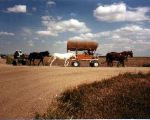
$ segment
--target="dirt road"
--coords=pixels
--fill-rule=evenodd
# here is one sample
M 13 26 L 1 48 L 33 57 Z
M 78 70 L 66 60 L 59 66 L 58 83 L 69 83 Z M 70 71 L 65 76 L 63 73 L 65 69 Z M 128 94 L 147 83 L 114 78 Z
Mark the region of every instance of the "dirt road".
M 105 78 L 111 77 L 120 74 L 118 73 L 131 72 L 138 72 L 140 71 L 145 72 L 149 72 L 150 68 L 135 67 L 115 68 L 111 68 L 101 67 L 97 68 L 83 67 L 78 68 L 68 67 L 48 67 L 50 66 L 45 67 L 39 66 L 40 67 L 34 66 L 36 67 L 24 66 L 17 66 L 15 67 L 7 65 L 1 65 L 0 68 L 0 119 L 5 118 L 29 118 L 33 117 L 35 112 L 39 112 L 41 113 L 45 112 L 52 99 L 53 98 L 61 92 L 66 89 L 72 87 L 74 87 L 82 83 L 89 83 L 95 81 L 99 81 Z

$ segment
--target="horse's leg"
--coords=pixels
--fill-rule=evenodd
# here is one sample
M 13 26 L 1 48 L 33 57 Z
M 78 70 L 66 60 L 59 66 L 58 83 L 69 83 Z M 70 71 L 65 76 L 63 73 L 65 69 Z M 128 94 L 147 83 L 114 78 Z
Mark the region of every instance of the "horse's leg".
M 69 59 L 67 65 L 68 66 L 70 62 L 69 63 Z
M 35 59 L 31 60 L 33 61 L 33 65 L 36 65 L 34 63 Z
M 107 66 L 109 66 L 109 61 L 107 61 Z
M 31 59 L 31 66 L 33 63 L 33 59 Z
M 110 67 L 113 67 L 113 61 L 110 61 Z
M 52 61 L 54 58 L 55 57 L 51 57 L 50 59 L 49 57 L 48 63 L 50 63 L 49 66 L 51 66 L 52 62 Z
M 30 60 L 30 64 L 29 64 L 31 67 L 31 58 Z
M 123 62 L 121 60 L 120 63 L 122 66 L 123 68 Z
M 64 67 L 65 66 L 66 68 L 67 59 L 65 59 Z
M 118 61 L 117 66 L 118 68 L 120 64 L 120 61 Z
M 124 60 L 122 62 L 122 66 L 125 67 Z
M 65 65 L 65 67 L 68 66 L 69 62 L 69 59 L 65 59 L 64 67 Z
M 108 61 L 108 66 L 111 67 L 111 61 Z
M 128 56 L 125 57 L 126 63 L 128 60 Z
M 106 55 L 106 57 L 107 67 L 109 67 L 109 62 L 108 55 Z
M 53 57 L 52 57 L 50 58 L 49 58 L 48 62 L 47 60 L 48 63 L 51 62 L 51 61 Z
M 51 67 L 52 65 L 52 63 L 57 59 L 54 57 L 51 62 L 50 65 Z
M 43 64 L 42 60 L 41 58 L 38 64 L 38 67 L 42 61 Z
M 107 62 L 108 67 L 112 66 L 111 65 L 111 61 L 109 59 Z
M 42 57 L 42 63 L 44 67 L 44 62 Z
M 110 66 L 110 60 L 108 58 L 106 59 L 107 65 L 109 68 Z
M 119 61 L 123 68 L 124 66 L 124 60 L 121 60 Z
M 67 65 L 66 66 L 70 65 L 69 64 L 69 60 L 67 60 Z

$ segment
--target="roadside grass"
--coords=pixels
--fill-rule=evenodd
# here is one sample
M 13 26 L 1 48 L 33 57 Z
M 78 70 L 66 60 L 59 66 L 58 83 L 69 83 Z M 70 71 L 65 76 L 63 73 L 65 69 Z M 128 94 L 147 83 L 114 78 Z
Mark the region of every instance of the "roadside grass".
M 6 64 L 12 64 L 13 60 L 13 55 L 7 55 L 6 58 Z
M 43 115 L 36 114 L 35 118 L 54 119 L 82 119 L 80 118 L 87 119 L 110 119 L 108 118 L 115 119 L 128 119 L 135 118 L 133 119 L 140 118 L 150 118 L 150 72 L 146 74 L 140 72 L 136 74 L 127 73 L 118 75 L 119 76 L 108 79 L 104 79 L 103 81 L 99 82 L 95 82 L 91 84 L 84 84 L 72 89 L 69 89 L 60 94 L 60 96 L 55 99 L 54 100 L 51 105 L 48 109 L 47 111 L 48 112 Z

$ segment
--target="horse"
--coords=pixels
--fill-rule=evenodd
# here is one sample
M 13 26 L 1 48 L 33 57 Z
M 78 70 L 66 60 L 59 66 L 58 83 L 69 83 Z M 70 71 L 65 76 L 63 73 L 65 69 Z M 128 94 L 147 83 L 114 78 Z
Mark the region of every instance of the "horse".
M 123 54 L 125 56 L 125 60 L 128 61 L 128 56 L 133 57 L 133 52 L 131 51 L 124 51 L 120 53 Z
M 76 57 L 75 53 L 63 53 L 65 54 L 58 53 L 54 53 L 52 57 L 52 59 L 50 65 L 51 67 L 52 65 L 52 63 L 57 59 L 61 59 L 65 60 L 64 65 L 65 67 L 68 66 L 69 62 L 69 59 L 73 58 L 72 57 L 76 58 Z M 49 60 L 50 62 L 50 59 Z
M 40 59 L 39 64 L 38 62 L 38 67 L 39 65 L 42 61 L 42 63 L 44 67 L 44 62 L 43 61 L 44 57 L 48 56 L 47 57 L 49 56 L 49 52 L 47 51 L 43 51 L 45 52 L 33 52 L 29 54 L 28 60 L 30 60 L 30 66 L 32 61 L 33 61 L 33 65 L 36 65 L 34 63 L 35 59 Z
M 114 60 L 117 61 L 118 61 L 117 67 L 118 65 L 119 67 L 120 62 L 124 68 L 124 60 L 128 61 L 127 60 L 129 54 L 132 58 L 133 56 L 133 52 L 131 51 L 124 51 L 120 53 L 115 52 L 111 52 L 106 54 L 106 58 L 107 66 L 113 66 L 113 62 Z

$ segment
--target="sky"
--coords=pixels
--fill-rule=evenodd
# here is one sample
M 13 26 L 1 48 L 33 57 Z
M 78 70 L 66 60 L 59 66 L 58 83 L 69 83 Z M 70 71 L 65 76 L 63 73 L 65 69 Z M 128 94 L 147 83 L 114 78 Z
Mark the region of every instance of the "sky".
M 111 51 L 120 52 L 126 50 L 132 50 L 135 56 L 150 56 L 150 0 L 0 0 L 0 53 L 7 54 L 12 54 L 16 50 L 21 50 L 25 53 L 45 51 L 48 50 L 51 54 L 56 52 L 59 53 L 63 53 L 67 52 L 66 48 L 68 40 L 90 40 L 98 42 L 99 46 L 96 52 L 104 56 L 108 52 L 113 52 Z

